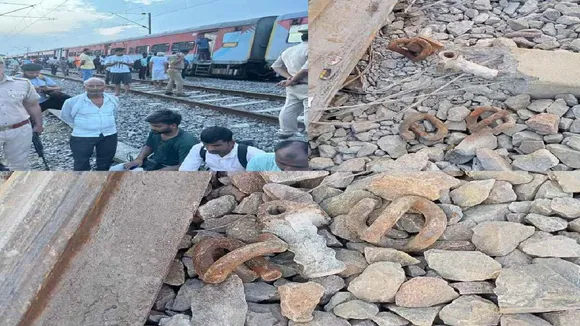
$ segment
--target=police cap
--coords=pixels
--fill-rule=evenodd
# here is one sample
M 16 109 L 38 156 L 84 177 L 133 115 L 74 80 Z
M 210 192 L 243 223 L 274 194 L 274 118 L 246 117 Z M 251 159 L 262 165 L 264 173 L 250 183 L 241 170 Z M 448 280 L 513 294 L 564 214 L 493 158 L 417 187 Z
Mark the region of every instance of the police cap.
M 22 71 L 40 71 L 42 70 L 42 66 L 38 64 L 34 64 L 32 63 L 30 64 L 25 64 L 21 66 Z

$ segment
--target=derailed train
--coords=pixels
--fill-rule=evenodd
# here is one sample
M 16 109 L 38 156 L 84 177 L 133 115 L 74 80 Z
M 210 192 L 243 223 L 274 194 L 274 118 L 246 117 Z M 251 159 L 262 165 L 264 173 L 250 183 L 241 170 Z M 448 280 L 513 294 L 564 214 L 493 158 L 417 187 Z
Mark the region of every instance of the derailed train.
M 155 53 L 162 52 L 169 56 L 173 51 L 179 51 L 184 49 L 191 50 L 186 57 L 189 63 L 186 74 L 192 76 L 198 76 L 263 79 L 271 78 L 275 75 L 270 66 L 284 49 L 302 42 L 300 30 L 308 26 L 308 11 L 277 16 L 269 16 L 246 20 L 221 23 L 176 31 L 150 35 L 95 44 L 26 53 L 29 58 L 44 57 L 67 57 L 71 62 L 86 48 L 91 49 L 93 55 L 110 55 L 112 49 L 121 47 L 126 49 L 129 56 L 135 60 L 142 57 L 142 53 Z M 194 42 L 198 34 L 204 34 L 211 41 L 210 46 L 211 60 L 198 60 L 197 50 Z

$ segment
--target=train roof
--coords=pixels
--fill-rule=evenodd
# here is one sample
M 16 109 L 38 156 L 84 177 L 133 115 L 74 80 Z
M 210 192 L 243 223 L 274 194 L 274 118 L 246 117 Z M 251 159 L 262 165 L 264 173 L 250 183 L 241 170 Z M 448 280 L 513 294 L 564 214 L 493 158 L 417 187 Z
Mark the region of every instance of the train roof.
M 74 46 L 62 47 L 66 49 L 71 48 L 78 48 L 87 47 L 104 44 L 105 43 L 116 43 L 148 38 L 164 36 L 175 34 L 187 33 L 191 33 L 203 30 L 207 30 L 224 28 L 255 24 L 259 22 L 259 20 L 266 18 L 277 18 L 277 20 L 281 20 L 290 19 L 308 16 L 308 12 L 306 11 L 291 13 L 278 16 L 266 16 L 243 20 L 233 21 L 199 26 L 185 29 L 170 31 L 148 35 L 139 36 L 130 38 L 120 39 L 95 43 Z M 30 52 L 30 54 L 48 51 L 54 51 L 62 48 L 55 48 L 57 49 Z
M 277 21 L 299 18 L 308 16 L 308 11 L 300 11 L 302 12 L 298 12 L 286 14 L 278 16 Z
M 217 29 L 240 26 L 246 25 L 250 25 L 258 23 L 261 19 L 268 18 L 274 18 L 277 16 L 265 16 L 261 17 L 255 18 L 250 19 L 226 22 L 219 23 L 199 26 L 185 29 L 177 30 L 154 34 L 122 39 L 115 40 L 104 42 L 95 43 L 87 45 L 79 46 L 74 47 L 79 47 L 97 45 L 105 43 L 116 43 L 130 41 L 140 39 L 156 37 L 165 36 L 174 34 L 189 33 L 206 30 Z

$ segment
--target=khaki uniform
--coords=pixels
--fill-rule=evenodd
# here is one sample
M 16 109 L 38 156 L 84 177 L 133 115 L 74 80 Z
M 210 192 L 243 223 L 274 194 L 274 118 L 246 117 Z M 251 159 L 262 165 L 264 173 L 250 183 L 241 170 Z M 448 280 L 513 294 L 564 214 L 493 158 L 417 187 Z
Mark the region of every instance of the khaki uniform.
M 184 60 L 177 64 L 174 62 L 180 58 L 176 55 L 169 56 L 168 62 L 169 66 L 168 67 L 167 74 L 169 78 L 168 84 L 165 92 L 171 92 L 175 84 L 176 87 L 176 94 L 184 94 L 184 81 L 181 74 L 183 69 L 185 68 Z
M 32 85 L 27 79 L 5 76 L 3 80 L 0 80 L 0 148 L 3 149 L 6 159 L 11 170 L 26 170 L 30 169 L 28 158 L 31 147 L 32 139 L 32 128 L 30 123 L 24 124 L 30 117 L 23 104 L 24 101 L 29 101 L 38 100 L 39 96 Z M 13 127 L 21 124 L 21 126 Z
M 304 112 L 305 127 L 308 128 L 308 85 L 307 78 L 306 78 L 298 84 L 293 86 L 286 87 L 286 103 L 279 116 L 280 128 L 280 134 L 292 135 L 298 131 L 298 123 L 297 118 Z M 300 44 L 289 48 L 284 51 L 272 66 L 280 68 L 285 67 L 289 74 L 293 76 L 301 70 L 308 68 L 308 43 L 304 42 Z

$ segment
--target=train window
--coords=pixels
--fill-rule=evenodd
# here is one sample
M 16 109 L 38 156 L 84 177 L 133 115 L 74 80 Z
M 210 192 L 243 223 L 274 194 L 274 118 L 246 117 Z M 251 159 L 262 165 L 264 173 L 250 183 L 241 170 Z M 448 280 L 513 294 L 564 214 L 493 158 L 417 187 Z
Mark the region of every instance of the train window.
M 240 38 L 241 32 L 242 31 L 234 31 L 236 32 L 225 33 L 223 37 L 223 45 L 221 45 L 225 48 L 229 48 L 236 47 L 238 44 Z
M 147 46 L 139 46 L 135 48 L 135 53 L 145 53 L 149 52 L 147 50 Z
M 181 43 L 173 43 L 171 47 L 171 51 L 179 51 L 180 49 L 180 45 L 184 42 L 179 42 Z
M 302 42 L 301 37 L 302 33 L 297 32 L 308 27 L 308 24 L 302 24 L 300 25 L 295 25 L 291 26 L 287 40 L 287 43 L 300 43 Z
M 176 42 L 178 43 L 173 43 L 171 47 L 171 51 L 191 50 L 194 48 L 194 42 Z
M 169 43 L 164 43 L 166 44 L 157 44 L 152 46 L 151 51 L 151 52 L 155 53 L 160 52 L 168 52 L 170 47 Z
M 134 54 L 135 52 L 135 48 L 131 47 L 129 49 L 129 54 Z

